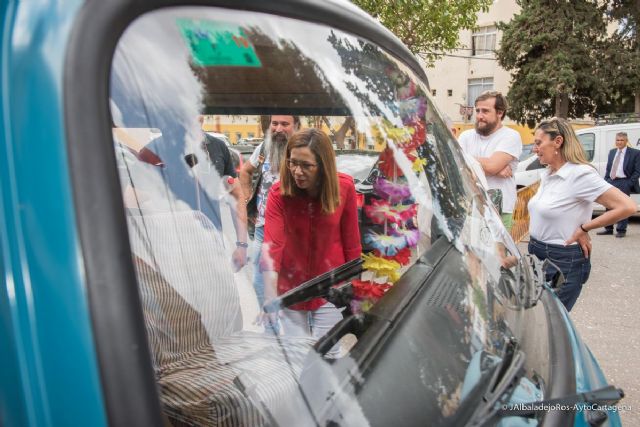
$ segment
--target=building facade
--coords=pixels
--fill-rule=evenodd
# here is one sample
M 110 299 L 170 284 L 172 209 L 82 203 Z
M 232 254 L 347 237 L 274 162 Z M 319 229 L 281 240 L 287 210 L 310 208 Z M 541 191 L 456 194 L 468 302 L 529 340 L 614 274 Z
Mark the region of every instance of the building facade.
M 487 12 L 479 13 L 475 30 L 462 30 L 459 35 L 463 47 L 456 51 L 449 53 L 435 63 L 434 67 L 428 68 L 427 72 L 433 96 L 438 106 L 453 122 L 458 131 L 472 127 L 474 119 L 473 107 L 475 98 L 484 90 L 497 90 L 506 95 L 508 93 L 511 77 L 509 72 L 500 67 L 494 52 L 500 46 L 501 32 L 497 30 L 497 23 L 508 21 L 521 10 L 514 0 L 495 0 Z M 507 116 L 505 124 L 519 131 L 525 144 L 532 142 L 532 130 L 524 126 L 520 126 Z

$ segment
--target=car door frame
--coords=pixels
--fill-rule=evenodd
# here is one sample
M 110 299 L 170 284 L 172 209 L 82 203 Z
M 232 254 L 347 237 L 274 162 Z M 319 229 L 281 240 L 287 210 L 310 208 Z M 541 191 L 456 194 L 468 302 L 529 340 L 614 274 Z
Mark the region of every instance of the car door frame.
M 113 145 L 109 101 L 110 66 L 119 38 L 130 23 L 143 14 L 161 8 L 175 6 L 210 6 L 265 13 L 323 24 L 357 35 L 378 45 L 404 63 L 428 85 L 427 77 L 418 61 L 395 36 L 363 12 L 347 4 L 332 1 L 284 0 L 277 2 L 221 0 L 214 1 L 140 0 L 90 0 L 83 5 L 74 23 L 67 51 L 64 78 L 65 126 L 78 233 L 82 254 L 95 344 L 109 425 L 162 425 L 162 419 L 150 352 L 147 344 L 143 318 L 130 246 Z

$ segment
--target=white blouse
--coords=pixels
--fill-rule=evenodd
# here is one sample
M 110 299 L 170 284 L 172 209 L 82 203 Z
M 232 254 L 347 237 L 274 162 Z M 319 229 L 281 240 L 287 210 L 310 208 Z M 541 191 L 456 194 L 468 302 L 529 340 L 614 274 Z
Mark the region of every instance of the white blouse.
M 528 206 L 530 217 L 530 224 L 529 229 L 531 237 L 548 244 L 555 244 L 564 245 L 580 225 L 591 220 L 593 209 L 593 202 L 612 186 L 603 179 L 594 168 L 589 165 L 577 164 L 567 162 L 553 175 L 548 168 L 542 173 L 540 187 L 535 195 L 530 200 Z

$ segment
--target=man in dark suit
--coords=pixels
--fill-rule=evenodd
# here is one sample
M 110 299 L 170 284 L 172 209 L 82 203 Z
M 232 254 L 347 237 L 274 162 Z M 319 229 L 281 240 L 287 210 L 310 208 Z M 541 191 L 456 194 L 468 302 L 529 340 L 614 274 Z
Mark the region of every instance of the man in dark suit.
M 605 180 L 629 196 L 631 192 L 640 192 L 640 186 L 638 181 L 640 177 L 640 150 L 632 148 L 628 145 L 628 137 L 626 132 L 618 132 L 616 135 L 616 148 L 610 151 L 607 164 L 605 176 Z M 625 237 L 628 222 L 628 218 L 616 223 L 616 237 L 620 238 Z M 605 230 L 597 233 L 599 235 L 613 235 L 613 225 L 605 227 Z

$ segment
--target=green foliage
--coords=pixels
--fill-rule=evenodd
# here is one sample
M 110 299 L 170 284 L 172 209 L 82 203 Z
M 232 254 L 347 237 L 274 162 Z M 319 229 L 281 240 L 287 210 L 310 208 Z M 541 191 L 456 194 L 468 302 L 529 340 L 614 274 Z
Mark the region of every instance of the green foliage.
M 605 62 L 609 67 L 607 81 L 610 88 L 607 103 L 601 107 L 601 112 L 626 112 L 633 111 L 635 102 L 635 112 L 640 113 L 640 52 L 640 34 L 637 29 L 640 22 L 640 0 L 614 0 L 609 2 L 610 6 L 608 11 L 610 19 L 618 24 L 618 29 L 611 39 L 605 53 Z
M 420 55 L 431 64 L 440 57 L 439 53 L 456 49 L 461 46 L 458 35 L 460 30 L 474 28 L 478 12 L 487 11 L 492 2 L 491 0 L 457 0 L 453 1 L 443 0 L 351 0 L 357 5 L 377 19 L 400 39 L 413 52 Z
M 604 8 L 595 1 L 576 0 L 572 1 L 555 0 L 518 0 L 521 10 L 509 23 L 502 23 L 497 27 L 503 31 L 502 43 L 497 53 L 497 59 L 502 67 L 512 72 L 512 83 L 508 96 L 511 107 L 508 115 L 513 119 L 532 126 L 544 118 L 555 116 L 577 118 L 595 114 L 597 107 L 606 101 L 607 88 L 603 81 L 605 51 L 608 46 Z

